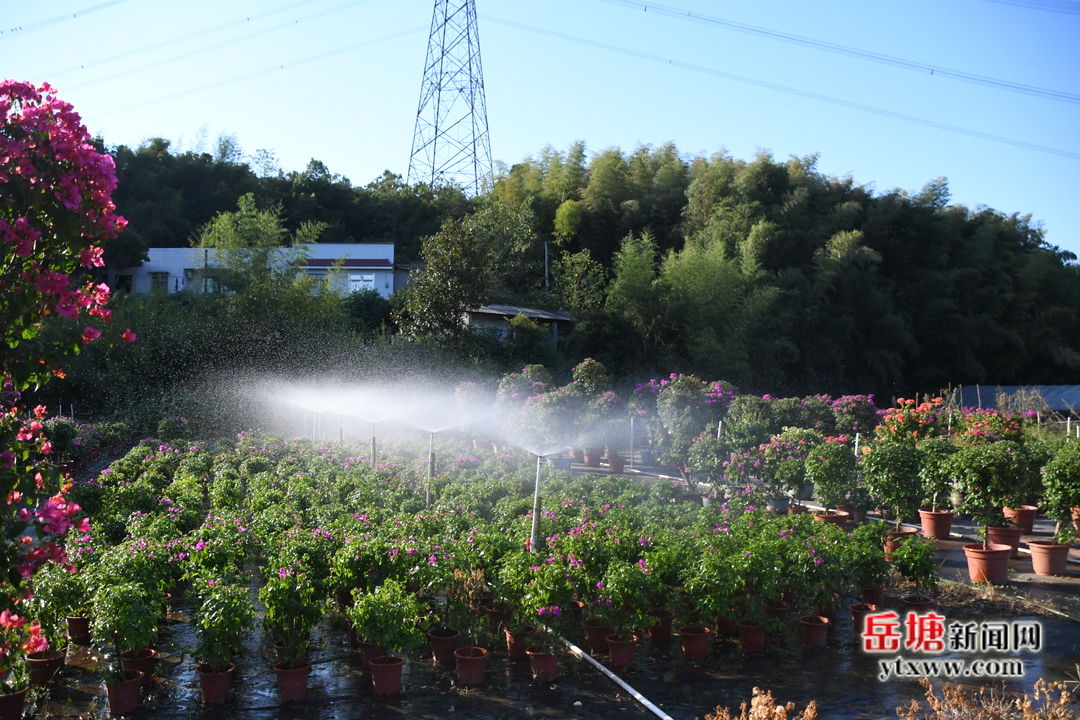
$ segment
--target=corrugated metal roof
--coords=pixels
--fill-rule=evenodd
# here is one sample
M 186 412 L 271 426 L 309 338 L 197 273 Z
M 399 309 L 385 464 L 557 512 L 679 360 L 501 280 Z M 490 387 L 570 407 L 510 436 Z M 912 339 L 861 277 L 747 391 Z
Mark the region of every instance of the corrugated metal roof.
M 535 319 L 541 319 L 551 321 L 573 322 L 573 319 L 567 311 L 554 311 L 499 304 L 492 304 L 469 310 L 469 312 L 513 317 L 520 315 Z
M 972 386 L 962 386 L 960 394 L 960 404 L 964 407 L 996 408 L 996 399 L 998 392 L 1008 395 L 1013 395 L 1019 391 L 1023 391 L 1027 393 L 1036 392 L 1046 401 L 1051 410 L 1062 412 L 1074 411 L 1080 408 L 1080 385 L 1053 385 L 1009 386 L 976 385 Z

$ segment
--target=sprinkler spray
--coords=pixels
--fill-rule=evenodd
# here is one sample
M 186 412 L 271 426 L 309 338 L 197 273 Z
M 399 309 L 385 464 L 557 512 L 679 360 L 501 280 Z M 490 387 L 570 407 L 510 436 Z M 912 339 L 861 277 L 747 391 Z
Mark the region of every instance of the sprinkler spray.
M 375 428 L 375 424 L 372 420 L 371 427 L 371 451 L 370 455 L 371 459 L 371 465 L 374 469 L 376 461 L 376 447 Z

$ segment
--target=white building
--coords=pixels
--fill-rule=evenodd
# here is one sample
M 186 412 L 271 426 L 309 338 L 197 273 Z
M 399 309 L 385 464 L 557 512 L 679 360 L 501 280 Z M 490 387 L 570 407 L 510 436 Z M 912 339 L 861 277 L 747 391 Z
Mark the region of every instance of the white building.
M 371 288 L 384 297 L 389 297 L 395 290 L 394 243 L 315 243 L 307 245 L 307 259 L 302 262 L 301 269 L 311 276 L 321 278 L 335 271 L 334 281 L 345 293 Z M 213 279 L 202 271 L 216 266 L 214 250 L 201 248 L 152 248 L 148 250 L 149 260 L 140 266 L 118 270 L 110 268 L 108 282 L 111 287 L 136 293 L 192 291 L 203 292 L 211 290 Z

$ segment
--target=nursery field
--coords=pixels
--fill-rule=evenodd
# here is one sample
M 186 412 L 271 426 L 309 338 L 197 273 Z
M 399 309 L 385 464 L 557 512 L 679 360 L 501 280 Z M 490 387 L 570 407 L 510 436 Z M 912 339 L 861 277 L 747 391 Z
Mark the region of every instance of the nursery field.
M 68 616 L 88 615 L 91 635 L 67 646 L 67 664 L 48 688 L 33 688 L 26 705 L 34 717 L 89 716 L 109 708 L 102 685 L 124 679 L 119 654 L 155 647 L 135 717 L 351 717 L 575 717 L 652 716 L 639 702 L 558 643 L 562 635 L 610 668 L 615 655 L 588 644 L 583 625 L 605 626 L 600 638 L 639 637 L 634 658 L 615 672 L 672 718 L 704 717 L 718 704 L 736 708 L 758 686 L 802 707 L 816 699 L 820 717 L 884 718 L 923 692 L 914 678 L 878 679 L 879 657 L 864 652 L 850 612 L 866 587 L 885 585 L 882 609 L 902 610 L 905 595 L 936 594 L 935 610 L 951 620 L 1027 618 L 1034 608 L 939 587 L 921 561 L 941 555 L 934 542 L 912 538 L 886 562 L 883 545 L 890 527 L 872 522 L 849 529 L 805 515 L 773 514 L 753 484 L 704 507 L 698 489 L 683 481 L 542 469 L 538 553 L 529 550 L 537 463 L 523 452 L 476 450 L 470 441 L 441 440 L 428 498 L 427 445 L 418 441 L 384 442 L 375 468 L 360 448 L 248 434 L 214 443 L 146 440 L 67 493 L 87 514 L 90 529 L 69 528 L 67 542 L 75 574 L 47 564 L 34 579 L 36 614 L 52 648 L 65 646 Z M 1068 680 L 1080 641 L 1075 623 L 1044 615 L 1045 648 L 1025 658 L 1030 670 L 1008 686 L 1029 692 L 1037 679 Z M 454 636 L 459 648 L 484 647 L 487 664 L 473 681 L 460 677 L 461 660 L 436 664 L 425 631 Z M 402 662 L 400 692 L 376 695 L 361 640 L 374 640 Z M 558 677 L 538 680 L 528 657 L 513 657 L 507 634 L 533 632 L 529 643 L 556 656 Z M 232 669 L 221 708 L 204 702 L 199 670 Z M 709 628 L 704 658 L 689 658 L 676 631 L 684 626 Z M 832 617 L 824 646 L 810 647 L 802 635 L 799 617 Z M 276 669 L 301 668 L 304 695 L 286 703 Z M 766 630 L 763 648 L 749 653 L 734 621 Z M 659 615 L 674 614 L 671 640 L 655 639 Z M 777 605 L 787 607 L 781 618 L 768 614 Z

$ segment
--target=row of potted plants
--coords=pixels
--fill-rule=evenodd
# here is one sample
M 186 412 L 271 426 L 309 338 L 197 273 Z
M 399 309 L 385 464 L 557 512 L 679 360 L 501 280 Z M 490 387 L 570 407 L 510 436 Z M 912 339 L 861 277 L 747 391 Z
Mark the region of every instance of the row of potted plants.
M 230 656 L 251 628 L 252 600 L 245 568 L 259 568 L 264 632 L 282 643 L 282 669 L 302 668 L 308 633 L 332 604 L 346 612 L 358 636 L 394 650 L 430 637 L 462 631 L 471 637 L 479 606 L 509 603 L 518 613 L 503 620 L 512 638 L 528 626 L 564 627 L 579 607 L 585 624 L 603 627 L 610 620 L 615 643 L 645 636 L 656 619 L 647 612 L 676 611 L 691 625 L 708 626 L 717 618 L 768 623 L 762 600 L 788 603 L 796 614 L 814 617 L 833 606 L 836 594 L 879 585 L 887 574 L 881 526 L 863 526 L 851 533 L 804 517 L 775 516 L 763 510 L 765 498 L 748 486 L 727 501 L 704 508 L 683 502 L 679 482 L 643 483 L 623 478 L 571 479 L 568 474 L 548 470 L 539 527 L 542 541 L 534 552 L 524 545 L 531 522 L 533 464 L 513 453 L 451 464 L 432 481 L 433 505 L 425 509 L 426 468 L 406 459 L 416 451 L 387 443 L 384 465 L 373 467 L 349 449 L 247 435 L 214 447 L 184 442 L 141 444 L 92 482 L 71 490 L 87 510 L 92 530 L 69 533 L 69 551 L 79 572 L 65 575 L 84 584 L 95 624 L 94 635 L 115 655 L 140 652 L 153 634 L 122 611 L 158 617 L 166 590 L 183 579 L 198 599 L 199 658 L 207 671 L 227 671 Z M 79 611 L 60 585 L 43 574 L 38 587 L 42 621 Z M 366 612 L 377 606 L 396 607 L 410 620 L 375 624 Z M 136 601 L 121 607 L 104 581 L 112 575 Z M 446 440 L 448 457 L 465 452 L 465 440 Z M 447 598 L 435 605 L 423 596 Z

